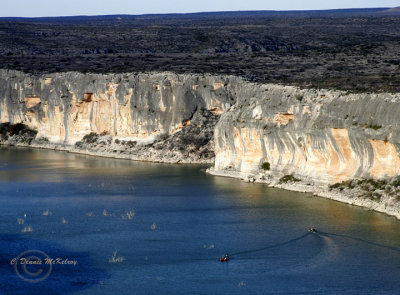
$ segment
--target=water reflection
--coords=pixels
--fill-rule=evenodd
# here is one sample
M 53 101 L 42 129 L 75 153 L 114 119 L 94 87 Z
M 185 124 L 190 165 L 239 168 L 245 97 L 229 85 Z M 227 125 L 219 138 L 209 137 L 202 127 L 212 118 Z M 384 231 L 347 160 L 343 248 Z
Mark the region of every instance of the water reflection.
M 395 218 L 379 213 L 367 210 L 363 208 L 330 200 L 304 193 L 299 193 L 272 188 L 262 184 L 254 184 L 223 177 L 212 177 L 213 185 L 222 190 L 228 191 L 232 195 L 231 201 L 241 207 L 245 211 L 240 216 L 246 222 L 250 222 L 256 218 L 263 218 L 258 215 L 257 210 L 262 208 L 261 214 L 269 214 L 264 218 L 268 218 L 272 224 L 277 224 L 280 230 L 283 230 L 278 224 L 282 217 L 292 216 L 293 220 L 292 226 L 299 230 L 313 227 L 329 229 L 337 233 L 358 232 L 363 228 L 362 234 L 367 234 L 373 240 L 378 241 L 382 239 L 383 233 L 390 234 L 392 238 L 390 243 L 400 242 L 400 239 L 396 232 L 399 228 L 399 222 Z
M 0 181 L 11 182 L 15 181 L 34 182 L 62 182 L 69 179 L 83 177 L 98 176 L 121 175 L 119 176 L 148 175 L 153 168 L 159 172 L 167 174 L 171 164 L 146 163 L 120 159 L 112 159 L 58 151 L 43 150 L 24 148 L 10 148 L 0 147 Z M 188 165 L 175 165 L 174 170 L 177 175 L 187 169 Z

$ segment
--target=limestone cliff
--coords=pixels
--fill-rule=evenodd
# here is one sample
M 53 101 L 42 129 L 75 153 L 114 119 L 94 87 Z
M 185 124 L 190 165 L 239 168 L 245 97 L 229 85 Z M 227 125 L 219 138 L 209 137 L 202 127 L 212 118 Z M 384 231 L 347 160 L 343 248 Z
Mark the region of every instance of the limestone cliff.
M 14 71 L 0 70 L 0 122 L 23 123 L 34 129 L 38 130 L 37 138 L 46 137 L 51 142 L 73 144 L 90 132 L 105 133 L 115 137 L 124 138 L 149 139 L 162 134 L 173 134 L 190 124 L 190 119 L 197 110 L 206 109 L 216 113 L 222 113 L 233 103 L 233 99 L 228 91 L 229 86 L 226 82 L 226 78 L 218 77 L 190 75 L 177 75 L 170 73 L 146 74 L 114 74 L 110 75 L 90 74 L 83 74 L 73 72 L 34 76 Z
M 75 148 L 91 152 L 103 148 L 105 153 L 115 153 L 128 158 L 163 161 L 170 161 L 167 154 L 161 158 L 156 155 L 173 149 L 173 162 L 182 162 L 196 150 L 205 147 L 198 161 L 193 159 L 187 162 L 198 162 L 206 158 L 210 160 L 214 143 L 207 142 L 220 115 L 214 134 L 215 148 L 215 172 L 231 171 L 249 175 L 263 172 L 262 164 L 267 161 L 274 176 L 292 175 L 316 183 L 335 183 L 354 178 L 389 178 L 400 174 L 400 94 L 348 94 L 338 91 L 304 89 L 288 86 L 250 83 L 233 76 L 189 75 L 179 75 L 171 73 L 133 74 L 85 74 L 72 72 L 35 76 L 14 71 L 0 70 L 0 122 L 24 123 L 38 132 L 35 139 L 46 138 L 52 143 L 70 145 L 78 143 Z M 82 144 L 82 138 L 91 132 L 106 134 L 111 138 L 102 139 L 93 146 Z M 144 147 L 153 142 L 150 155 L 145 155 Z M 191 138 L 191 133 L 201 137 Z M 141 142 L 140 148 L 134 147 Z
M 176 75 L 172 73 L 137 74 L 114 74 L 106 75 L 77 73 L 73 72 L 34 76 L 14 71 L 0 70 L 0 123 L 23 123 L 37 132 L 35 141 L 15 137 L 2 141 L 11 144 L 19 144 L 29 142 L 34 146 L 63 149 L 105 156 L 115 156 L 137 160 L 169 162 L 212 162 L 214 157 L 213 146 L 213 131 L 219 115 L 228 109 L 234 102 L 230 84 L 238 78 L 218 77 L 203 75 Z M 81 141 L 85 136 L 92 133 L 109 136 L 96 141 L 88 142 Z
M 214 172 L 233 171 L 245 174 L 256 174 L 264 170 L 260 167 L 264 162 L 268 162 L 273 175 L 294 175 L 302 179 L 316 183 L 335 183 L 354 178 L 388 178 L 400 174 L 400 94 L 346 94 L 338 91 L 304 90 L 288 86 L 248 84 L 237 87 L 237 103 L 227 112 L 223 114 L 215 129 L 215 151 L 216 155 Z

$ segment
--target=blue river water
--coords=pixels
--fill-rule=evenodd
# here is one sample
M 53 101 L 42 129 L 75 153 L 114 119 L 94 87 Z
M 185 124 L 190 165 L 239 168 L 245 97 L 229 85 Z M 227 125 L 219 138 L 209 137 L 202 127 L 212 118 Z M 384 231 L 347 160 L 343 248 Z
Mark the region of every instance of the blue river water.
M 93 157 L 62 152 L 16 148 L 0 148 L 0 294 L 187 294 L 400 294 L 400 222 L 391 217 L 352 206 L 309 195 L 269 188 L 261 184 L 250 184 L 234 179 L 212 176 L 205 173 L 206 166 L 146 163 Z M 26 261 L 39 261 L 41 253 L 59 262 L 24 265 L 19 255 L 29 250 L 31 254 Z M 227 252 L 232 256 L 230 262 L 222 263 L 217 259 Z M 312 233 L 306 230 L 314 226 L 318 232 Z

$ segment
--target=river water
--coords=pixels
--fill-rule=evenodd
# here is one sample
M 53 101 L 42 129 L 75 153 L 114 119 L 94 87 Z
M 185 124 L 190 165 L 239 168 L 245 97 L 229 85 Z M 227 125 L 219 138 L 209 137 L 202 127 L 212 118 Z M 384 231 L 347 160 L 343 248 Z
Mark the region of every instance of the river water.
M 99 158 L 62 152 L 16 148 L 0 148 L 0 294 L 234 294 L 400 294 L 400 222 L 389 216 L 310 195 L 269 188 L 261 184 L 250 184 L 234 179 L 211 176 L 205 173 L 206 166 L 145 163 L 113 159 Z M 231 261 L 221 264 L 217 259 L 226 252 L 231 253 Z M 24 255 L 27 261 L 37 261 L 35 265 L 23 265 Z M 314 226 L 318 231 L 312 234 L 306 230 Z M 46 257 L 58 263 L 47 263 Z

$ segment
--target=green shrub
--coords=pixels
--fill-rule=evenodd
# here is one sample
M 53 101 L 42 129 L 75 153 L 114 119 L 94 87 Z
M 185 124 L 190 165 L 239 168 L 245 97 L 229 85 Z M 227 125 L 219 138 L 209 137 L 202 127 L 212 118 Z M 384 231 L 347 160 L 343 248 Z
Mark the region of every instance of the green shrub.
M 96 142 L 98 138 L 98 134 L 94 132 L 92 132 L 88 134 L 83 137 L 83 141 L 86 143 L 94 143 Z
M 342 183 L 336 183 L 328 186 L 330 187 L 329 188 L 330 190 L 335 189 L 339 189 L 343 190 L 342 185 Z
M 364 125 L 364 127 L 376 130 L 380 129 L 383 127 L 380 125 Z
M 7 140 L 8 138 L 9 133 L 9 129 L 10 123 L 1 123 L 0 126 L 0 140 Z
M 261 166 L 262 169 L 268 171 L 270 170 L 270 163 L 268 162 L 264 162 Z
M 25 129 L 27 129 L 27 126 L 21 123 L 17 123 L 17 124 L 10 125 L 10 132 L 9 130 L 10 136 L 19 134 L 19 132 Z
M 391 185 L 395 187 L 399 187 L 400 185 L 400 178 L 396 178 L 398 179 L 393 180 L 391 184 Z
M 279 184 L 290 182 L 300 182 L 301 180 L 297 178 L 292 175 L 287 175 L 283 176 L 279 181 Z
M 302 102 L 303 98 L 304 98 L 303 95 L 299 94 L 298 94 L 294 97 L 300 102 Z
M 130 140 L 128 141 L 124 144 L 130 147 L 134 147 L 137 143 L 136 141 L 132 141 Z

